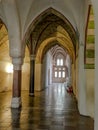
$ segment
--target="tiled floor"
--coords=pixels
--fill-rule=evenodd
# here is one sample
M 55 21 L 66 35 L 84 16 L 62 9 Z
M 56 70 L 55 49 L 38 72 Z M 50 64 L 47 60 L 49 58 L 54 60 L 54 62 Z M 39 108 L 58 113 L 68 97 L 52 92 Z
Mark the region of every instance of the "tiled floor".
M 88 117 L 80 116 L 78 112 L 77 106 L 75 98 L 72 94 L 68 94 L 66 91 L 64 86 L 60 84 L 56 85 L 55 85 L 48 88 L 44 91 L 35 93 L 35 97 L 31 97 L 27 96 L 29 95 L 27 91 L 23 91 L 22 94 L 22 108 L 20 109 L 12 109 L 10 108 L 11 96 L 11 92 L 0 93 L 0 130 L 94 130 L 94 126 L 93 125 L 94 123 L 92 119 Z

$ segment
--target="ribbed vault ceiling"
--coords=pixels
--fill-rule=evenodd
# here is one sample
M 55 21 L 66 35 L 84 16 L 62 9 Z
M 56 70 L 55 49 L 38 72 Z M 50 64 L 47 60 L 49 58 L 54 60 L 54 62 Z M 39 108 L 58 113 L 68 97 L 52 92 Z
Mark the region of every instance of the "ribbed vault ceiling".
M 57 44 L 58 44 L 67 51 L 73 60 L 73 62 L 75 58 L 76 40 L 76 34 L 72 26 L 69 22 L 62 14 L 55 10 L 51 8 L 50 8 L 46 10 L 36 18 L 35 19 L 31 25 L 30 28 L 31 26 L 29 33 L 29 40 L 28 45 L 30 52 L 30 54 L 36 55 L 36 62 L 38 63 L 42 62 L 42 59 L 45 53 L 53 46 Z
M 0 20 L 0 61 L 3 61 L 1 60 L 11 62 L 11 59 L 9 55 L 9 42 L 8 33 L 6 28 L 1 19 Z M 24 62 L 29 62 L 29 51 L 27 47 L 26 48 L 25 54 L 26 56 L 24 60 L 26 61 Z
M 3 60 L 1 59 L 8 61 L 10 61 L 9 52 L 9 46 L 8 33 L 6 28 L 2 21 L 0 19 L 0 60 Z
M 66 59 L 67 54 L 67 50 L 65 50 L 61 47 L 58 45 L 53 46 L 50 50 L 51 56 L 52 56 L 54 60 L 55 58 L 58 54 L 59 53 L 61 53 Z

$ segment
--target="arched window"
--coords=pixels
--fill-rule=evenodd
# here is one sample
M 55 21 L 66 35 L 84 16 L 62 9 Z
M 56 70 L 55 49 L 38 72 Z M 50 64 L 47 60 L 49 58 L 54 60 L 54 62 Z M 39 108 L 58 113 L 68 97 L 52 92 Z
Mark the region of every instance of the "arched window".
M 55 59 L 55 65 L 53 67 L 53 82 L 59 82 L 60 83 L 65 81 L 66 77 L 66 72 L 65 74 L 66 68 L 64 64 L 65 63 L 65 59 L 63 55 L 62 54 L 58 54 L 56 58 Z
M 57 58 L 57 66 L 59 66 L 60 62 L 59 58 L 58 60 Z
M 57 71 L 55 71 L 55 78 L 57 78 Z
M 57 66 L 63 66 L 63 59 L 57 59 Z
M 60 65 L 63 66 L 63 59 L 60 59 Z
M 62 77 L 65 78 L 65 71 L 62 72 Z

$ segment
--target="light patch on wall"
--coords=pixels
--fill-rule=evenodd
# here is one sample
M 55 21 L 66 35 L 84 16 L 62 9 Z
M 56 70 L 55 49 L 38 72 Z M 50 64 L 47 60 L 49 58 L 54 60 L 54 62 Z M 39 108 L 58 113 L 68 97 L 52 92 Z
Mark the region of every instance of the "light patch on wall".
M 13 65 L 10 63 L 8 63 L 6 67 L 6 72 L 9 73 L 13 73 Z

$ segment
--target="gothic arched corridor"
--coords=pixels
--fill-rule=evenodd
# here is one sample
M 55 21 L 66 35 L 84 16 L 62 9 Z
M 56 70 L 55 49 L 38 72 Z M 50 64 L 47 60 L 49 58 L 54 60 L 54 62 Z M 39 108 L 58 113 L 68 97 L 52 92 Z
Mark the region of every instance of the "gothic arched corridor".
M 65 0 L 0 0 L 0 130 L 27 130 L 31 129 L 36 130 L 81 130 L 98 130 L 98 63 L 98 36 L 97 38 L 98 30 L 98 0 L 71 0 L 73 1 Z M 73 94 L 68 93 L 70 90 Z
M 10 109 L 11 96 L 11 92 L 4 92 L 0 93 L 0 100 L 1 98 L 0 105 L 0 130 L 94 130 L 94 123 L 92 118 L 80 115 L 78 111 L 77 104 L 76 100 L 73 94 L 71 94 L 67 93 L 65 88 L 64 84 L 54 84 L 43 90 L 45 91 L 37 92 L 35 93 L 35 97 L 29 97 L 27 91 L 22 91 L 22 108 L 13 109 Z

